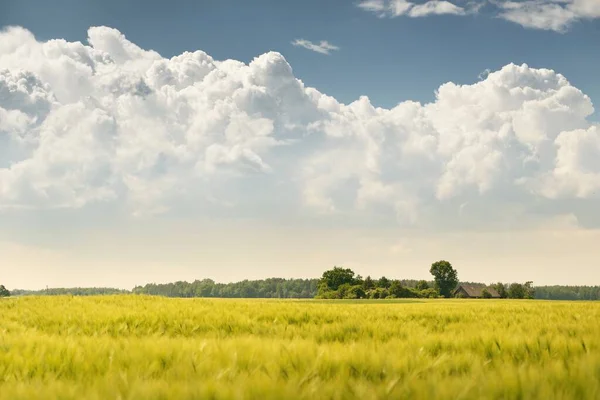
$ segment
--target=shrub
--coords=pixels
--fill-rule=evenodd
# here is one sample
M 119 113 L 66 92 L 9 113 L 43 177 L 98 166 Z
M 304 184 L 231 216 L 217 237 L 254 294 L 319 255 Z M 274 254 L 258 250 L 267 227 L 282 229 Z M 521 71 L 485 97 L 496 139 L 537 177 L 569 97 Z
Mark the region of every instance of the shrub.
M 377 288 L 369 292 L 369 298 L 374 299 L 384 299 L 389 296 L 389 292 L 387 289 L 381 288 Z
M 347 289 L 347 290 L 343 298 L 348 299 L 357 299 L 366 298 L 365 293 L 361 285 L 354 285 Z
M 436 289 L 432 288 L 430 288 L 428 289 L 422 290 L 418 292 L 420 298 L 437 298 L 439 297 L 439 293 Z

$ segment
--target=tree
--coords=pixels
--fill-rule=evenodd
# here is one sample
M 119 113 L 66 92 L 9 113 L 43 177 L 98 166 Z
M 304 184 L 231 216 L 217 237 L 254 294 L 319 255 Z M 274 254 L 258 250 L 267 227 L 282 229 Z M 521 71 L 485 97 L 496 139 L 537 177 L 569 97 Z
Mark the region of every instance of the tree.
M 324 285 L 330 290 L 336 291 L 340 286 L 345 284 L 352 285 L 355 283 L 354 272 L 350 269 L 346 269 L 339 267 L 335 267 L 332 269 L 324 272 L 319 282 L 319 286 Z
M 508 293 L 508 297 L 512 299 L 524 299 L 526 296 L 526 290 L 524 286 L 524 285 L 518 283 L 514 283 L 509 286 Z
M 375 287 L 375 283 L 370 276 L 367 276 L 364 280 L 362 285 L 364 290 L 366 291 L 374 288 Z
M 388 297 L 389 293 L 387 289 L 378 287 L 374 290 L 370 291 L 369 296 L 369 298 L 374 299 L 386 299 L 384 298 Z
M 419 296 L 419 297 L 426 298 L 435 298 L 439 297 L 439 294 L 437 290 L 432 288 L 430 288 L 428 289 L 422 290 L 418 292 Z
M 535 290 L 533 287 L 533 282 L 529 281 L 524 284 L 514 283 L 509 286 L 507 293 L 509 298 L 518 299 L 533 299 L 535 296 Z
M 532 281 L 528 281 L 523 285 L 525 292 L 525 298 L 529 299 L 533 299 L 535 295 L 535 290 L 533 287 L 533 283 Z
M 386 289 L 390 287 L 391 283 L 391 281 L 387 278 L 384 276 L 383 276 L 378 280 L 377 285 L 377 287 L 384 288 Z
M 350 283 L 345 283 L 341 285 L 340 285 L 336 291 L 333 292 L 336 293 L 336 294 L 334 298 L 341 299 L 347 298 L 347 296 L 349 293 L 352 287 Z
M 397 280 L 393 280 L 389 288 L 389 294 L 397 298 L 409 298 L 416 297 L 416 294 L 414 292 L 407 288 L 403 287 L 401 282 Z
M 458 279 L 457 272 L 452 266 L 450 262 L 443 260 L 435 262 L 431 265 L 430 272 L 434 277 L 434 285 L 441 295 L 445 297 L 451 297 L 452 292 L 458 284 Z
M 491 286 L 499 293 L 500 298 L 507 298 L 508 296 L 507 290 L 505 285 L 503 283 L 499 282 Z
M 416 285 L 416 289 L 420 291 L 429 289 L 429 286 L 428 282 L 424 280 L 420 280 Z
M 364 281 L 363 277 L 359 274 L 360 275 L 356 275 L 356 277 L 354 279 L 354 285 L 358 285 L 362 286 Z
M 0 285 L 0 297 L 8 297 L 10 296 L 10 292 L 6 289 L 4 285 Z
M 492 298 L 492 296 L 490 292 L 486 289 L 484 288 L 481 293 L 483 299 L 488 299 Z
M 345 294 L 344 298 L 349 299 L 358 299 L 365 298 L 366 296 L 365 292 L 360 284 L 349 287 Z

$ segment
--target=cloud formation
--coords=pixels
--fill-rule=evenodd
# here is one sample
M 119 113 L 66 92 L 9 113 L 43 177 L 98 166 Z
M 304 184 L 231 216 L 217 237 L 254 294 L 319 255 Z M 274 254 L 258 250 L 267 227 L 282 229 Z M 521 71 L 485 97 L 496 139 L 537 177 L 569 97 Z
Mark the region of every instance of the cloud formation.
M 575 22 L 588 19 L 588 20 L 600 18 L 600 2 L 597 0 L 528 0 L 519 2 L 511 1 L 507 1 L 496 3 L 500 9 L 499 17 L 518 24 L 524 27 L 534 29 L 550 30 L 558 32 L 564 32 Z
M 340 50 L 338 46 L 333 45 L 326 41 L 321 41 L 320 43 L 316 44 L 310 41 L 303 39 L 297 39 L 292 42 L 292 45 L 299 47 L 302 47 L 309 50 L 323 54 L 329 55 L 331 51 L 335 51 Z
M 88 30 L 88 45 L 60 40 L 38 42 L 28 30 L 12 27 L 0 35 L 0 208 L 75 208 L 101 202 L 127 205 L 131 212 L 141 214 L 163 212 L 185 201 L 187 208 L 201 213 L 208 207 L 240 208 L 272 203 L 285 210 L 298 206 L 313 213 L 392 216 L 405 225 L 452 213 L 466 219 L 470 214 L 485 226 L 491 213 L 503 212 L 506 218 L 541 207 L 552 215 L 574 211 L 573 201 L 596 201 L 600 195 L 600 128 L 587 119 L 594 111 L 591 100 L 556 71 L 510 64 L 470 85 L 444 84 L 437 91 L 434 103 L 403 102 L 390 109 L 374 107 L 366 96 L 346 105 L 300 82 L 282 55 L 274 52 L 261 55 L 248 64 L 233 60 L 218 61 L 201 51 L 187 52 L 169 59 L 131 43 L 118 30 L 97 26 Z
M 358 7 L 375 14 L 381 18 L 388 17 L 408 16 L 411 17 L 425 17 L 431 15 L 441 15 L 445 14 L 458 15 L 464 15 L 467 13 L 465 9 L 445 0 L 430 0 L 423 3 L 419 4 L 405 0 L 364 0 L 358 3 Z
M 393 18 L 401 16 L 414 17 L 424 17 L 432 15 L 451 15 L 464 16 L 478 13 L 480 9 L 488 4 L 493 7 L 493 13 L 498 17 L 530 29 L 549 30 L 562 33 L 566 32 L 571 25 L 576 22 L 600 18 L 600 1 L 596 0 L 521 0 L 517 1 L 505 0 L 492 0 L 480 2 L 469 2 L 465 8 L 444 0 L 429 0 L 422 3 L 417 3 L 406 0 L 362 0 L 356 5 L 362 9 L 372 13 L 381 18 Z

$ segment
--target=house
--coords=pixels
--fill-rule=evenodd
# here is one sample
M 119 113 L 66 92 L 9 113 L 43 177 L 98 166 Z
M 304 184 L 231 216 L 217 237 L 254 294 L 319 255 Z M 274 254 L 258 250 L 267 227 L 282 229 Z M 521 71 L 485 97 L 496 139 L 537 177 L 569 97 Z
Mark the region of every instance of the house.
M 460 284 L 457 288 L 453 293 L 455 297 L 468 298 L 481 298 L 483 297 L 482 293 L 484 289 L 488 291 L 492 298 L 500 298 L 499 293 L 493 288 L 488 286 L 475 284 Z

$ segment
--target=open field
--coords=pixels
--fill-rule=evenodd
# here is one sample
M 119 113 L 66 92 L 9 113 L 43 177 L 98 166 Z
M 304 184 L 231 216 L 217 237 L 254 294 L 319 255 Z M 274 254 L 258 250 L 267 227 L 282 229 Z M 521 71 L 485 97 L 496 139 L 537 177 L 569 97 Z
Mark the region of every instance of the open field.
M 0 300 L 0 399 L 303 399 L 432 399 L 600 399 L 600 303 L 491 300 L 440 300 L 367 302 L 173 299 L 126 295 L 103 297 L 25 297 Z

